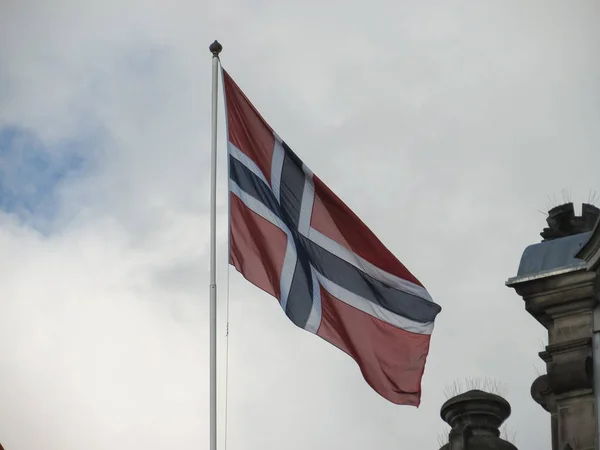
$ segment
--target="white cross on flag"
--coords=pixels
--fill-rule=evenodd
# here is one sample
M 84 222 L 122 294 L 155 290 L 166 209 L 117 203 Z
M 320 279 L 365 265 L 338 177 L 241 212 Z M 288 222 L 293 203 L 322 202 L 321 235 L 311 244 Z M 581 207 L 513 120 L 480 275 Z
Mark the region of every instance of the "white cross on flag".
M 374 390 L 392 403 L 418 406 L 421 398 L 421 383 L 435 318 L 441 309 L 432 299 L 425 288 L 346 205 L 309 169 L 265 121 L 228 74 L 223 70 L 228 131 L 230 214 L 230 262 L 250 282 L 278 299 L 284 312 L 294 324 L 317 335 L 350 355 L 358 364 L 365 379 Z

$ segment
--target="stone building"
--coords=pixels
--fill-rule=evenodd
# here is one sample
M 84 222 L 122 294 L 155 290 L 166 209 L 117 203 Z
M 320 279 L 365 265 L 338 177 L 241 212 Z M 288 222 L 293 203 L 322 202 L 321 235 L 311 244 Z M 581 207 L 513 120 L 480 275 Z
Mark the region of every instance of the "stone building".
M 547 220 L 548 226 L 541 232 L 542 242 L 527 246 L 522 256 L 516 276 L 505 283 L 523 297 L 525 309 L 548 331 L 548 345 L 539 355 L 546 365 L 546 373 L 535 380 L 531 388 L 532 398 L 550 414 L 552 450 L 600 450 L 600 402 L 596 398 L 600 393 L 600 357 L 594 358 L 594 348 L 600 354 L 600 210 L 592 205 L 583 203 L 581 216 L 575 215 L 573 203 L 568 203 L 549 210 Z M 514 445 L 500 438 L 499 427 L 510 414 L 510 405 L 502 397 L 477 390 L 473 390 L 450 399 L 442 406 L 441 416 L 451 427 L 449 442 L 439 450 L 517 450 Z
M 541 232 L 542 242 L 527 247 L 522 256 L 516 277 L 509 279 L 506 284 L 517 292 L 523 298 L 526 311 L 548 330 L 548 345 L 539 355 L 546 365 L 546 374 L 539 377 L 532 383 L 531 394 L 534 400 L 550 413 L 550 419 L 553 450 L 595 450 L 598 441 L 597 408 L 594 392 L 600 393 L 600 368 L 596 370 L 597 386 L 594 390 L 594 343 L 600 352 L 600 314 L 598 308 L 600 281 L 600 227 L 598 221 L 600 210 L 593 205 L 583 204 L 581 216 L 575 216 L 572 202 L 553 208 L 547 218 L 548 227 Z M 600 358 L 596 358 L 596 363 L 600 365 Z

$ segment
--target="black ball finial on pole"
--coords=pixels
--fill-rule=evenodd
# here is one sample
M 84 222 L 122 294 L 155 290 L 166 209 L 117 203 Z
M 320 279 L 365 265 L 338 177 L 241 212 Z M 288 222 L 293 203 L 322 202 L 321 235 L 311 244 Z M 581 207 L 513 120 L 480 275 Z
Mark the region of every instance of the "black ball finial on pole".
M 216 40 L 209 46 L 209 49 L 213 55 L 213 57 L 218 57 L 223 48 L 221 44 Z

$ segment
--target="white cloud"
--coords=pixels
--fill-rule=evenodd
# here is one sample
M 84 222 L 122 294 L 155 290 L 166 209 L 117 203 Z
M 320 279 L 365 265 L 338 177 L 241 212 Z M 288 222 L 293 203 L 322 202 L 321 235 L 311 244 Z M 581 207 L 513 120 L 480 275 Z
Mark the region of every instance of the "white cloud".
M 592 2 L 444 2 L 234 2 L 78 2 L 59 0 L 44 3 L 10 0 L 0 5 L 0 125 L 22 126 L 35 131 L 48 149 L 61 150 L 61 144 L 92 130 L 103 138 L 94 152 L 94 166 L 84 178 L 66 180 L 60 186 L 61 212 L 50 235 L 44 236 L 7 213 L 0 216 L 0 440 L 7 449 L 206 448 L 208 432 L 207 282 L 210 55 L 206 47 L 217 37 L 224 45 L 223 64 L 264 115 L 312 169 L 349 203 L 422 281 L 442 306 L 425 376 L 423 405 L 419 410 L 388 405 L 364 383 L 354 362 L 334 348 L 290 324 L 272 300 L 231 272 L 231 341 L 229 409 L 229 449 L 436 447 L 444 387 L 458 378 L 487 375 L 506 383 L 519 448 L 548 448 L 550 418 L 530 399 L 529 388 L 536 375 L 541 328 L 524 310 L 521 299 L 503 285 L 515 272 L 522 249 L 538 239 L 547 195 L 571 188 L 576 199 L 586 200 L 589 189 L 597 189 L 598 145 L 598 7 Z M 225 293 L 225 191 L 219 197 L 220 292 Z M 224 145 L 221 141 L 220 186 L 224 186 Z

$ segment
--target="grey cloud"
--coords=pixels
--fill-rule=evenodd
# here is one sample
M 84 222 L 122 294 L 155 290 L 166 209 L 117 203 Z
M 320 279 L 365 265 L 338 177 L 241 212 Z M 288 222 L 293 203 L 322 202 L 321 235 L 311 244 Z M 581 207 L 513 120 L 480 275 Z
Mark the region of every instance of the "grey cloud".
M 208 435 L 207 235 L 210 61 L 207 45 L 217 37 L 224 45 L 223 64 L 273 126 L 315 172 L 340 195 L 423 282 L 444 309 L 438 321 L 425 374 L 423 405 L 418 409 L 390 406 L 365 384 L 354 362 L 336 349 L 289 323 L 273 300 L 226 269 L 226 191 L 219 191 L 219 282 L 224 316 L 226 294 L 230 300 L 229 449 L 277 448 L 437 448 L 437 434 L 445 428 L 438 415 L 447 384 L 466 377 L 494 377 L 505 383 L 514 414 L 509 422 L 520 448 L 543 449 L 549 445 L 549 417 L 529 397 L 529 387 L 541 365 L 537 356 L 544 334 L 503 281 L 515 273 L 522 249 L 539 238 L 547 196 L 570 188 L 576 200 L 586 200 L 589 189 L 597 188 L 599 96 L 598 7 L 592 2 L 401 2 L 221 2 L 205 5 L 187 1 L 87 3 L 56 0 L 45 4 L 9 1 L 0 6 L 0 122 L 32 129 L 50 143 L 78 134 L 83 123 L 92 123 L 107 133 L 96 170 L 60 191 L 64 209 L 53 234 L 45 237 L 0 212 L 0 441 L 10 449 L 205 448 Z M 225 187 L 224 139 L 220 141 L 219 184 Z

